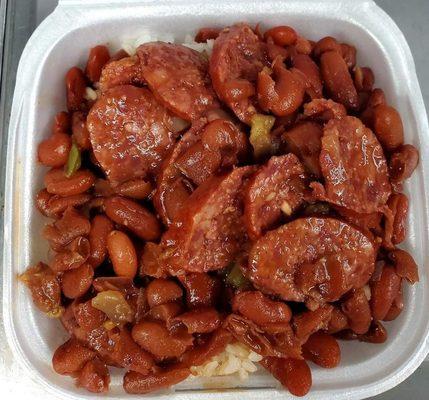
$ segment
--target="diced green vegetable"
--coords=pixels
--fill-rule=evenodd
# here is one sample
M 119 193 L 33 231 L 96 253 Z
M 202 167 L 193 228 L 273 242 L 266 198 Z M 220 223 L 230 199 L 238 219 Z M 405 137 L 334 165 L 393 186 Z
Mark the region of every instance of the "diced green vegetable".
M 262 156 L 272 154 L 274 149 L 274 145 L 272 141 L 270 133 L 273 126 L 275 122 L 275 117 L 267 115 L 260 114 L 256 114 L 252 116 L 251 123 L 251 131 L 249 140 L 254 150 L 254 154 L 256 158 L 260 158 Z
M 81 164 L 81 153 L 76 143 L 73 143 L 70 150 L 67 163 L 66 166 L 65 175 L 66 177 L 70 177 L 80 168 Z
M 233 263 L 232 267 L 229 270 L 226 274 L 225 281 L 228 284 L 238 289 L 244 289 L 250 286 L 250 282 L 243 274 L 240 267 L 237 263 Z

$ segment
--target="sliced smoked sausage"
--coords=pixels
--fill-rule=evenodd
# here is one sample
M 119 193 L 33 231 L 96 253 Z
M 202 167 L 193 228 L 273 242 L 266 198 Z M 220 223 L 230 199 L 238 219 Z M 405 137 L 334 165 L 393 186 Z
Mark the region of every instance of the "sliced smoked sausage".
M 244 183 L 253 170 L 253 167 L 240 167 L 229 173 L 213 177 L 195 190 L 182 210 L 180 218 L 181 226 L 171 226 L 162 239 L 161 243 L 165 244 L 164 262 L 171 273 L 179 275 L 185 271 L 196 272 L 204 272 L 223 268 L 233 261 L 246 238 L 245 228 L 242 220 L 243 210 L 241 191 Z
M 315 263 L 326 255 L 334 255 L 339 266 L 343 266 L 348 287 L 361 287 L 368 281 L 374 269 L 375 253 L 374 245 L 363 233 L 344 222 L 333 218 L 308 217 L 297 219 L 273 231 L 269 232 L 255 243 L 250 250 L 247 274 L 255 286 L 265 293 L 274 294 L 285 300 L 296 301 L 304 301 L 306 296 L 295 281 L 295 276 L 302 266 Z
M 258 238 L 265 230 L 273 227 L 281 218 L 283 212 L 286 216 L 290 216 L 303 201 L 305 186 L 305 179 L 304 170 L 297 157 L 293 153 L 280 156 L 274 156 L 263 166 L 258 171 L 251 179 L 245 191 L 244 200 L 245 204 L 244 213 L 245 221 L 247 230 L 251 238 Z
M 190 121 L 198 118 L 206 111 L 219 106 L 212 88 L 208 70 L 208 62 L 201 53 L 182 45 L 159 42 L 142 44 L 137 50 L 143 77 L 154 94 L 161 103 L 175 114 L 184 119 Z
M 379 211 L 386 203 L 391 191 L 386 162 L 381 145 L 370 129 L 366 128 L 358 118 L 348 116 L 341 119 L 332 119 L 324 126 L 322 141 L 322 147 L 319 160 L 325 183 L 324 187 L 319 183 L 312 183 L 315 197 L 360 213 L 368 213 Z
M 257 80 L 258 74 L 266 64 L 265 45 L 247 24 L 238 24 L 222 30 L 215 41 L 210 61 L 210 73 L 214 89 L 221 100 L 223 100 L 234 112 L 241 121 L 249 124 L 252 115 L 256 113 L 255 105 L 257 102 L 255 85 Z
M 172 130 L 172 117 L 162 105 L 158 103 L 149 90 L 128 85 L 114 87 L 107 91 L 95 104 L 88 115 L 87 124 L 95 156 L 112 184 L 116 185 L 131 179 L 144 177 L 149 173 L 157 172 L 165 155 L 174 142 L 176 135 Z

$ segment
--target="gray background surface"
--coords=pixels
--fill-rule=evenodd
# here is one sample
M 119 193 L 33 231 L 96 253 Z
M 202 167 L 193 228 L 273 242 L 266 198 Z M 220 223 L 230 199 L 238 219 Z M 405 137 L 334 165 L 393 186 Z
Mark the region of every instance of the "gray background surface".
M 2 64 L 3 70 L 2 80 L 3 80 L 1 96 L 3 101 L 0 111 L 1 145 L 4 146 L 5 136 L 9 115 L 10 100 L 12 96 L 14 84 L 14 74 L 21 53 L 26 41 L 34 28 L 55 8 L 58 0 L 9 0 L 8 12 L 13 2 L 13 10 L 16 15 L 12 22 L 16 26 L 10 26 L 6 31 L 6 38 L 9 44 L 0 49 L 4 56 Z M 429 0 L 375 0 L 395 21 L 404 34 L 413 53 L 420 84 L 427 110 L 429 103 L 429 45 Z M 12 355 L 6 344 L 3 329 L 0 324 L 0 397 L 6 399 L 25 399 L 30 395 L 36 400 L 43 399 L 49 400 L 55 398 L 44 393 L 43 389 L 26 377 L 21 368 L 12 361 Z M 429 399 L 429 363 L 427 360 L 414 374 L 396 388 L 374 398 L 378 400 L 408 399 L 419 400 Z M 6 4 L 5 0 L 0 0 L 0 11 Z M 5 154 L 3 150 L 0 154 Z

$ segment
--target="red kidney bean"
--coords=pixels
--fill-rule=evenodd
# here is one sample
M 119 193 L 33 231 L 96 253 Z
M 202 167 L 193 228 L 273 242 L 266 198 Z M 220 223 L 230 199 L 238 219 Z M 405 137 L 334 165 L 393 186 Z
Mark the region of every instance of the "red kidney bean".
M 91 200 L 91 195 L 87 194 L 79 194 L 77 195 L 63 197 L 56 195 L 49 195 L 51 196 L 48 202 L 47 207 L 48 216 L 56 218 L 60 218 L 66 209 L 72 207 L 79 207 L 83 205 Z
M 110 60 L 110 56 L 109 51 L 106 46 L 100 45 L 91 48 L 85 70 L 86 75 L 91 82 L 94 83 L 99 81 L 102 69 L 106 63 Z
M 274 301 L 265 296 L 260 291 L 248 291 L 236 294 L 232 302 L 232 308 L 234 312 L 237 312 L 259 325 L 263 325 L 273 323 L 286 323 L 290 321 L 292 313 L 288 305 L 279 301 Z
M 382 104 L 375 106 L 374 108 L 373 115 L 373 126 L 374 132 L 384 149 L 390 152 L 395 150 L 403 144 L 404 138 L 402 120 L 395 108 Z
M 71 270 L 79 267 L 86 262 L 89 256 L 90 249 L 89 242 L 86 238 L 82 237 L 78 237 L 71 242 L 67 247 L 56 254 L 51 264 L 51 269 L 56 272 L 61 272 Z
M 328 51 L 321 54 L 320 65 L 321 72 L 326 88 L 333 100 L 342 104 L 347 108 L 353 110 L 357 110 L 359 103 L 357 92 L 345 62 L 341 55 L 335 51 Z
M 348 321 L 347 317 L 339 308 L 335 307 L 334 307 L 332 311 L 331 318 L 330 318 L 326 332 L 330 334 L 336 333 L 343 330 L 348 328 Z
M 53 356 L 52 361 L 53 368 L 58 374 L 65 375 L 71 375 L 81 370 L 87 362 L 91 360 L 96 356 L 95 352 L 85 346 L 75 339 L 73 337 L 57 348 Z
M 70 178 L 66 177 L 63 169 L 52 169 L 45 175 L 45 179 L 44 181 L 47 191 L 52 194 L 56 194 L 65 197 L 83 193 L 92 187 L 95 182 L 95 178 L 92 172 L 88 170 L 77 170 Z
M 398 276 L 393 267 L 386 265 L 383 269 L 379 280 L 373 281 L 371 283 L 371 298 L 370 302 L 371 306 L 372 314 L 375 320 L 382 320 L 386 315 L 399 291 L 401 282 L 401 278 Z
M 187 328 L 188 333 L 192 334 L 197 333 L 209 333 L 214 331 L 220 327 L 221 323 L 221 318 L 218 312 L 213 308 L 198 308 L 200 309 L 195 309 L 182 314 L 170 320 L 167 326 L 172 327 L 182 324 Z
M 136 275 L 138 266 L 136 250 L 132 241 L 124 232 L 112 230 L 107 237 L 107 249 L 116 275 L 125 277 L 132 278 Z
M 356 49 L 355 47 L 345 43 L 341 43 L 340 45 L 341 51 L 342 56 L 346 64 L 349 69 L 353 68 L 356 64 Z
M 283 46 L 294 45 L 297 40 L 297 35 L 294 29 L 288 26 L 279 26 L 272 28 L 265 32 L 264 36 L 265 40 L 271 37 L 275 44 L 279 46 Z
M 68 207 L 64 212 L 61 218 L 56 221 L 53 224 L 44 226 L 43 234 L 44 238 L 48 240 L 52 249 L 57 251 L 63 248 L 73 240 L 81 236 L 85 236 L 89 234 L 91 226 L 87 218 L 82 215 L 72 207 Z
M 126 392 L 132 394 L 144 394 L 148 393 L 172 386 L 186 379 L 190 374 L 190 370 L 187 368 L 179 368 L 181 369 L 169 368 L 171 369 L 145 375 L 132 371 L 127 372 L 124 377 L 123 387 Z
M 48 193 L 46 189 L 42 189 L 42 190 L 38 192 L 35 199 L 35 203 L 36 207 L 39 211 L 42 214 L 49 217 L 53 217 L 53 216 L 50 211 L 49 206 L 49 201 L 53 196 L 52 194 Z
M 308 393 L 312 385 L 312 380 L 311 371 L 305 360 L 301 360 L 290 358 L 283 359 L 271 357 L 266 357 L 261 362 L 262 365 L 271 372 L 274 377 L 295 396 L 303 396 Z
M 74 141 L 78 146 L 82 150 L 87 150 L 91 149 L 91 144 L 90 140 L 89 133 L 86 126 L 86 114 L 80 111 L 77 111 L 72 114 L 72 136 Z
M 365 334 L 358 337 L 359 340 L 365 342 L 379 344 L 384 343 L 387 339 L 387 332 L 383 325 L 382 325 L 380 321 L 376 321 L 371 324 L 369 331 Z
M 356 88 L 358 92 L 367 92 L 371 91 L 374 84 L 374 75 L 371 69 L 367 67 L 355 67 L 354 72 L 354 83 Z
M 419 281 L 418 267 L 413 258 L 409 253 L 403 250 L 399 249 L 394 250 L 389 252 L 388 257 L 393 263 L 395 267 L 396 274 L 400 277 L 405 279 L 412 284 L 413 284 Z
M 160 260 L 161 255 L 162 251 L 162 246 L 155 243 L 149 242 L 145 244 L 141 260 L 141 266 L 139 274 L 143 277 L 150 276 L 156 278 L 164 278 L 168 276 Z
M 341 357 L 341 352 L 337 340 L 332 336 L 326 333 L 320 332 L 316 332 L 310 336 L 303 346 L 303 355 L 305 359 L 312 361 L 316 364 L 324 368 L 334 368 L 339 364 Z
M 113 229 L 113 224 L 110 219 L 103 215 L 96 215 L 91 222 L 91 227 L 88 238 L 89 240 L 91 252 L 88 261 L 93 267 L 93 268 L 97 268 L 104 260 L 107 254 L 107 238 L 110 233 Z
M 183 292 L 181 288 L 178 284 L 171 280 L 161 279 L 154 279 L 146 288 L 146 295 L 148 304 L 150 308 L 159 305 L 179 300 L 183 297 Z
M 145 350 L 154 355 L 156 358 L 161 359 L 173 357 L 178 357 L 184 353 L 193 343 L 193 336 L 187 333 L 180 333 L 180 335 L 175 335 L 169 332 L 165 326 L 157 322 L 141 321 L 132 327 L 132 337 L 136 343 L 140 345 Z
M 373 89 L 368 100 L 368 102 L 367 106 L 371 108 L 374 108 L 379 105 L 386 105 L 386 100 L 385 95 L 383 90 L 379 88 L 374 88 L 376 89 Z
M 105 211 L 108 217 L 115 222 L 126 227 L 142 239 L 149 241 L 158 239 L 161 233 L 160 225 L 155 216 L 139 204 L 131 200 L 117 196 L 106 199 L 104 203 L 105 207 Z
M 331 316 L 333 308 L 331 305 L 324 305 L 313 311 L 306 311 L 300 314 L 296 314 L 293 318 L 293 322 L 295 333 L 297 338 L 304 341 L 312 334 L 319 330 L 327 327 L 329 323 Z
M 83 109 L 85 106 L 85 101 L 86 81 L 85 77 L 81 69 L 77 67 L 72 67 L 67 73 L 65 78 L 67 94 L 67 107 L 68 111 L 77 111 Z
M 71 123 L 70 116 L 68 112 L 62 111 L 57 114 L 54 118 L 53 126 L 52 128 L 52 132 L 53 134 L 62 133 L 70 133 Z
M 342 303 L 342 309 L 343 313 L 347 316 L 348 321 L 348 325 L 352 330 L 358 334 L 362 334 L 368 331 L 372 320 L 371 311 L 370 305 L 366 296 L 363 288 L 355 289 L 351 295 Z
M 386 315 L 383 319 L 383 321 L 391 321 L 395 319 L 399 316 L 402 311 L 404 307 L 404 303 L 403 298 L 402 289 L 401 287 L 397 295 L 393 301 L 392 305 Z
M 87 362 L 81 371 L 77 379 L 77 385 L 82 387 L 91 392 L 96 393 L 100 393 L 107 392 L 109 388 L 110 378 L 109 371 L 105 363 L 96 358 Z
M 340 45 L 335 38 L 328 36 L 319 40 L 315 45 L 313 49 L 313 53 L 315 57 L 319 58 L 324 52 L 330 51 L 334 51 L 340 54 L 342 54 L 342 50 Z
M 40 143 L 38 147 L 38 158 L 41 163 L 46 166 L 53 167 L 60 167 L 66 164 L 71 146 L 71 139 L 69 135 L 65 133 L 55 133 Z
M 148 197 L 152 191 L 152 186 L 150 182 L 142 179 L 135 179 L 126 182 L 115 188 L 115 192 L 123 196 L 130 197 L 130 198 L 142 200 Z
M 306 79 L 306 91 L 311 98 L 318 98 L 322 97 L 322 93 L 323 87 L 320 74 L 319 69 L 317 65 L 308 55 L 302 54 L 296 54 L 292 59 L 292 63 L 293 67 L 302 72 Z
M 313 49 L 313 46 L 314 42 L 312 42 L 300 36 L 298 36 L 294 47 L 297 53 L 300 54 L 310 55 Z
M 391 156 L 389 162 L 389 173 L 392 184 L 401 183 L 410 177 L 416 168 L 418 164 L 419 160 L 419 152 L 413 145 L 406 144 L 399 147 Z
M 221 288 L 221 282 L 215 277 L 213 277 L 205 273 L 191 273 L 178 277 L 186 290 L 186 298 L 188 307 L 211 306 L 215 306 L 218 300 Z
M 151 308 L 146 315 L 150 319 L 158 320 L 162 321 L 167 322 L 181 313 L 183 308 L 181 304 L 176 302 L 167 303 L 158 305 Z
M 405 240 L 406 232 L 406 226 L 408 211 L 409 204 L 407 196 L 401 193 L 395 193 L 390 196 L 387 202 L 387 206 L 391 211 L 393 215 L 392 228 L 392 233 L 391 242 L 394 244 L 399 244 Z
M 92 284 L 94 273 L 94 271 L 91 265 L 86 262 L 77 268 L 70 270 L 64 272 L 61 278 L 61 286 L 63 294 L 67 297 L 72 299 L 80 297 L 84 295 L 90 288 Z
M 206 43 L 208 39 L 209 40 L 213 40 L 216 39 L 221 31 L 221 29 L 219 28 L 213 28 L 207 27 L 209 28 L 200 28 L 197 33 L 194 39 L 195 42 L 200 43 Z
M 19 276 L 19 278 L 30 290 L 34 304 L 43 312 L 52 317 L 59 317 L 64 309 L 61 306 L 61 290 L 59 282 L 56 275 L 46 264 L 39 262 L 36 266 L 28 268 L 24 273 Z

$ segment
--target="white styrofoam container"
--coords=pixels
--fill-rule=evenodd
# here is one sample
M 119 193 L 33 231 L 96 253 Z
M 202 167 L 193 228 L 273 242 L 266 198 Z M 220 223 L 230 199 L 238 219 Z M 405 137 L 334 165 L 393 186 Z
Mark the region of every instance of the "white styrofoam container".
M 429 140 L 428 123 L 411 53 L 402 33 L 391 19 L 371 1 L 298 0 L 294 1 L 220 0 L 213 1 L 195 0 L 180 1 L 60 0 L 58 8 L 35 31 L 23 52 L 19 66 L 10 122 L 6 179 L 4 269 L 4 322 L 9 343 L 15 356 L 40 384 L 60 398 L 77 399 L 98 397 L 75 387 L 72 379 L 55 374 L 51 367 L 51 358 L 54 350 L 67 337 L 58 321 L 49 320 L 34 308 L 28 292 L 16 279 L 16 275 L 32 263 L 47 256 L 47 248 L 40 236 L 40 231 L 45 221 L 34 209 L 33 198 L 42 185 L 44 169 L 36 163 L 36 145 L 49 134 L 51 121 L 55 113 L 65 108 L 64 74 L 71 65 L 84 64 L 90 47 L 105 42 L 117 49 L 124 40 L 139 36 L 144 32 L 175 35 L 179 41 L 202 26 L 223 26 L 241 21 L 252 23 L 262 22 L 264 27 L 282 24 L 292 25 L 302 36 L 317 39 L 329 34 L 358 48 L 358 64 L 372 67 L 376 77 L 376 85 L 384 89 L 389 103 L 398 109 L 404 122 L 406 141 L 420 148 L 421 162 L 416 172 L 405 188 L 411 199 L 407 241 L 404 247 L 411 251 L 420 267 L 420 283 L 412 287 L 407 286 L 405 293 L 405 309 L 397 320 L 386 324 L 390 336 L 386 344 L 380 345 L 351 342 L 342 343 L 342 362 L 335 370 L 323 370 L 312 365 L 313 385 L 307 399 L 361 399 L 388 390 L 408 377 L 424 359 L 428 351 L 429 316 L 428 197 L 427 193 Z M 217 385 L 224 388 L 238 383 L 221 378 L 214 382 L 193 381 L 183 383 L 175 389 L 175 399 L 246 398 L 285 398 L 291 395 L 279 389 L 274 380 L 265 373 L 257 373 L 238 388 L 219 391 L 204 390 Z M 122 391 L 120 373 L 113 373 L 111 391 L 103 398 L 114 399 L 129 397 Z

